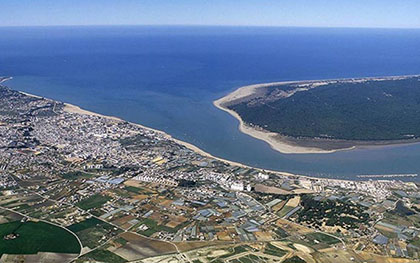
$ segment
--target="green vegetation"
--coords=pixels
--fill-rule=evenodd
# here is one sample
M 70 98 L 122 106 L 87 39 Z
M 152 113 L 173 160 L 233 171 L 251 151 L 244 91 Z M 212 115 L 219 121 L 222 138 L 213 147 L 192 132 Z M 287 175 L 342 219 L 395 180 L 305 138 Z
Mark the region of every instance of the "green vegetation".
M 82 209 L 87 210 L 93 208 L 98 208 L 111 199 L 110 197 L 101 195 L 99 194 L 95 194 L 77 203 L 76 206 L 80 207 Z
M 126 190 L 133 193 L 139 194 L 143 194 L 148 195 L 148 194 L 152 194 L 154 193 L 146 189 L 132 186 L 128 186 L 124 188 Z
M 302 196 L 301 205 L 303 208 L 299 210 L 297 214 L 298 216 L 297 221 L 298 223 L 303 222 L 319 227 L 324 223 L 328 226 L 340 226 L 346 229 L 357 229 L 360 223 L 367 223 L 370 215 L 364 212 L 366 210 L 363 206 L 349 202 L 328 200 L 320 201 L 314 200 L 310 195 L 306 195 Z
M 222 259 L 227 258 L 232 256 L 238 254 L 248 251 L 247 249 L 249 248 L 248 246 L 244 245 L 240 246 L 237 246 L 232 249 L 233 248 L 229 248 L 230 252 L 230 253 L 223 255 L 218 258 Z
M 287 251 L 286 251 L 275 246 L 269 243 L 268 242 L 264 250 L 265 255 L 266 254 L 275 256 L 280 257 L 281 257 L 287 254 Z
M 398 234 L 394 232 L 383 230 L 385 229 L 377 229 L 381 234 L 387 237 L 392 239 L 393 238 L 397 238 L 398 236 Z
M 420 228 L 420 214 L 417 213 L 413 215 L 407 217 L 409 221 L 410 220 L 411 221 L 414 227 L 419 228 Z
M 115 243 L 116 242 L 122 245 L 123 247 L 126 243 L 127 244 L 128 241 L 121 237 L 117 237 L 119 238 L 115 239 Z
M 305 261 L 299 257 L 298 256 L 294 256 L 290 258 L 289 258 L 282 262 L 285 263 L 303 263 L 307 262 Z
M 81 241 L 83 245 L 88 247 L 93 248 L 99 245 L 101 241 L 104 236 L 110 238 L 116 236 L 123 231 L 119 230 L 115 230 L 113 226 L 107 223 L 95 218 L 91 218 L 86 220 L 72 225 L 67 228 L 74 232 L 75 232 Z
M 408 216 L 403 216 L 399 214 L 394 211 L 388 211 L 390 212 L 385 212 L 383 215 L 384 219 L 382 220 L 383 222 L 398 226 L 403 226 L 408 227 L 413 226 L 413 220 L 415 223 L 417 217 L 416 215 Z M 417 218 L 418 221 L 420 219 L 418 218 Z
M 365 82 L 351 83 L 338 82 L 316 87 L 305 91 L 299 91 L 288 97 L 278 97 L 280 91 L 296 89 L 296 84 L 285 85 L 269 88 L 264 99 L 251 99 L 228 107 L 238 113 L 246 123 L 250 123 L 262 127 L 267 130 L 294 137 L 307 137 L 312 138 L 316 137 L 351 140 L 398 140 L 420 137 L 420 88 L 419 77 L 379 81 L 370 80 Z
M 131 193 L 123 189 L 111 189 L 113 190 L 109 190 L 118 196 L 124 198 L 129 198 L 133 195 Z
M 420 248 L 420 238 L 417 237 L 411 241 L 410 244 L 419 248 Z
M 149 228 L 148 229 L 144 231 L 140 230 L 136 231 L 139 233 L 146 236 L 151 236 L 153 233 L 158 232 L 163 232 L 161 231 L 172 233 L 176 233 L 180 228 L 185 226 L 188 222 L 183 224 L 178 225 L 176 228 L 171 228 L 164 225 L 158 225 L 156 221 L 152 220 L 153 219 L 146 218 L 137 224 L 138 226 L 145 225 Z
M 81 257 L 81 262 L 83 262 L 88 259 L 97 261 L 102 262 L 108 262 L 119 263 L 128 262 L 125 259 L 107 250 L 99 249 L 100 250 L 95 250 Z
M 98 226 L 99 225 L 104 224 L 104 222 L 96 218 L 92 218 L 94 217 L 87 219 L 86 220 L 72 225 L 68 227 L 68 229 L 74 232 L 79 232 L 89 228 Z
M 13 222 L 7 223 L 0 225 L 0 255 L 5 254 L 35 254 L 39 252 L 73 253 L 77 254 L 81 249 L 76 237 L 64 229 L 44 222 L 24 222 L 17 221 Z M 10 234 L 15 235 L 15 238 L 9 238 L 11 239 L 4 238 Z
M 279 217 L 283 217 L 288 213 L 296 207 L 287 206 L 285 205 L 282 209 L 277 212 L 277 214 Z
M 62 174 L 61 176 L 63 179 L 74 180 L 81 178 L 90 178 L 94 175 L 91 174 L 79 171 L 72 171 L 74 172 L 70 172 Z
M 120 142 L 122 146 L 123 146 L 142 145 L 149 141 L 150 139 L 147 137 L 140 134 L 138 134 L 133 136 L 125 138 L 124 138 L 118 141 Z
M 289 234 L 283 229 L 279 227 L 278 227 L 274 229 L 274 233 L 278 236 L 278 238 L 282 239 L 280 238 L 285 238 L 289 236 Z
M 247 246 L 236 246 L 238 247 L 234 247 L 234 254 L 238 254 L 241 253 L 246 252 L 249 247 Z
M 252 254 L 248 254 L 248 255 L 243 256 L 239 258 L 228 261 L 231 263 L 254 263 L 265 262 L 264 258 L 262 258 L 258 256 Z
M 307 238 L 312 241 L 316 240 L 322 243 L 325 243 L 329 245 L 339 243 L 340 241 L 340 240 L 336 238 L 329 235 L 327 235 L 323 233 L 318 232 L 314 232 L 306 235 Z

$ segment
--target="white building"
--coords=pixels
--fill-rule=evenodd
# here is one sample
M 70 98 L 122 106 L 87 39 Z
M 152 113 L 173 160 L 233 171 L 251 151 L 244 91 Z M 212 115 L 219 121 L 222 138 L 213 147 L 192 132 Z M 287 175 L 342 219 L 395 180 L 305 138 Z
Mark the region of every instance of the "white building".
M 269 178 L 269 176 L 270 175 L 266 174 L 259 172 L 257 176 L 256 175 L 257 179 L 264 180 L 268 180 Z
M 237 191 L 242 191 L 244 190 L 244 186 L 242 182 L 234 182 L 236 183 L 232 183 L 231 188 L 232 190 Z

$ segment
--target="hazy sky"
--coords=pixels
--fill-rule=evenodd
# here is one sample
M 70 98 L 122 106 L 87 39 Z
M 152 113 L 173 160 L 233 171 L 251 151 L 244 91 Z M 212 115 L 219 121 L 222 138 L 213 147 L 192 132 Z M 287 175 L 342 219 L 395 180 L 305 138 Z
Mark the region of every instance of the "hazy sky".
M 326 27 L 395 27 L 420 28 L 420 0 L 414 0 L 111 0 L 0 0 L 0 26 L 43 25 L 166 25 L 246 25 L 273 26 L 303 26 Z

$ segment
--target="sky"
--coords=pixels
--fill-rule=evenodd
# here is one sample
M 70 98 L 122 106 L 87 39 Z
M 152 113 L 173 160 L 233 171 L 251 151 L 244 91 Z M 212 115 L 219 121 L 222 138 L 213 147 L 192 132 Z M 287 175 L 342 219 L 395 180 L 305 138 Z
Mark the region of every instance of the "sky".
M 420 28 L 420 0 L 273 0 L 65 0 L 0 0 L 0 26 L 38 26 L 61 25 L 219 25 L 242 26 L 287 26 L 310 27 L 370 27 L 393 28 Z

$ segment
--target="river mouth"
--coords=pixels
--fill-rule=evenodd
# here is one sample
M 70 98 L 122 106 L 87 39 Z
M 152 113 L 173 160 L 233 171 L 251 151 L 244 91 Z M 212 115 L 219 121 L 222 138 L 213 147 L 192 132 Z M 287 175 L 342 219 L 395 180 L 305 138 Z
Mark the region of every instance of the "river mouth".
M 311 176 L 358 180 L 357 175 L 370 174 L 401 174 L 420 173 L 420 147 L 418 143 L 365 148 L 321 154 L 283 154 L 274 150 L 266 143 L 238 131 L 239 122 L 229 114 L 214 107 L 213 101 L 244 85 L 278 81 L 414 74 L 419 73 L 420 57 L 414 55 L 420 45 L 420 32 L 390 31 L 377 30 L 375 34 L 366 34 L 366 30 L 277 29 L 263 34 L 241 29 L 235 34 L 227 34 L 220 28 L 202 30 L 185 28 L 170 31 L 157 28 L 152 35 L 149 29 L 132 27 L 120 29 L 116 28 L 46 28 L 36 29 L 0 29 L 1 36 L 0 43 L 3 51 L 0 55 L 1 75 L 15 77 L 6 85 L 14 89 L 77 105 L 85 109 L 162 130 L 176 138 L 190 143 L 217 157 L 261 168 Z M 390 54 L 396 53 L 401 54 L 397 57 L 383 56 L 384 52 Z M 381 43 L 380 53 L 377 46 L 369 43 Z

